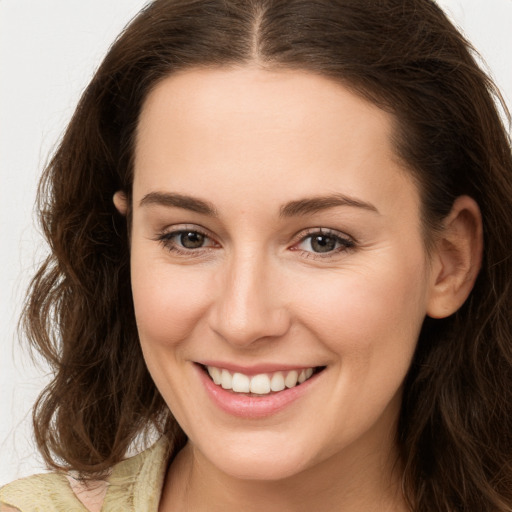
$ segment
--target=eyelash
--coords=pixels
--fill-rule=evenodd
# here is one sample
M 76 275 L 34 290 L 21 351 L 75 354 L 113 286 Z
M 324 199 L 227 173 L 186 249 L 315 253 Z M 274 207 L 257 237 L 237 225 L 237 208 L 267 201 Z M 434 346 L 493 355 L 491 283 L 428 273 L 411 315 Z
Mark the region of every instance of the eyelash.
M 304 233 L 300 233 L 290 250 L 302 252 L 306 258 L 321 259 L 326 259 L 334 257 L 340 253 L 348 251 L 355 248 L 356 244 L 355 240 L 348 236 L 332 229 L 324 228 L 310 228 Z M 312 251 L 308 251 L 294 247 L 309 240 L 309 244 L 313 243 L 314 236 L 319 237 L 332 238 L 337 247 L 325 253 L 321 253 Z
M 205 251 L 211 248 L 210 246 L 205 247 L 203 246 L 196 249 L 189 249 L 181 247 L 174 242 L 173 241 L 174 238 L 184 234 L 193 233 L 201 236 L 205 238 L 205 240 L 211 240 L 213 243 L 213 238 L 203 231 L 195 227 L 188 228 L 184 226 L 184 228 L 167 232 L 163 232 L 158 235 L 157 239 L 165 249 L 180 256 L 195 257 L 202 256 Z
M 342 252 L 348 251 L 355 248 L 356 243 L 352 238 L 330 229 L 322 228 L 311 228 L 296 237 L 290 250 L 302 252 L 306 258 L 319 259 L 327 259 L 335 256 Z M 165 249 L 180 256 L 195 257 L 203 256 L 206 251 L 208 251 L 218 245 L 207 233 L 196 227 L 187 228 L 175 230 L 168 232 L 163 232 L 158 235 L 156 240 L 160 242 Z M 333 250 L 322 253 L 297 248 L 296 246 L 305 242 L 309 239 L 311 244 L 315 235 L 318 237 L 324 237 L 333 239 L 336 246 Z M 191 234 L 199 235 L 206 240 L 210 240 L 215 245 L 207 246 L 201 246 L 197 248 L 187 248 L 181 247 L 172 239 L 188 233 Z

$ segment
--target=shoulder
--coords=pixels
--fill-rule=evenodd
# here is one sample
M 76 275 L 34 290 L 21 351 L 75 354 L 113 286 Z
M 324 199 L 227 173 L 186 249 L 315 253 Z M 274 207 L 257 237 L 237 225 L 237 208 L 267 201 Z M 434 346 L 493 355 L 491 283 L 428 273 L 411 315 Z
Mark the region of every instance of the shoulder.
M 20 510 L 9 505 L 3 504 L 5 503 L 0 502 L 0 512 L 20 512 Z
M 167 465 L 170 455 L 170 444 L 166 438 L 162 438 L 147 450 L 121 462 L 112 468 L 112 472 L 106 481 L 102 481 L 83 483 L 61 473 L 50 473 L 35 475 L 15 481 L 0 488 L 0 512 L 82 512 L 117 511 L 136 512 L 140 510 L 157 510 Z
M 40 511 L 55 512 L 74 510 L 77 512 L 84 512 L 88 509 L 79 506 L 82 505 L 77 501 L 67 479 L 64 475 L 57 473 L 47 473 L 35 475 L 17 480 L 0 488 L 0 512 L 16 511 L 25 512 L 36 512 Z
M 171 456 L 171 444 L 167 438 L 163 437 L 152 446 L 135 456 L 124 461 L 115 466 L 108 480 L 109 485 L 104 504 L 104 511 L 119 510 L 134 512 L 141 510 L 157 510 L 168 463 Z

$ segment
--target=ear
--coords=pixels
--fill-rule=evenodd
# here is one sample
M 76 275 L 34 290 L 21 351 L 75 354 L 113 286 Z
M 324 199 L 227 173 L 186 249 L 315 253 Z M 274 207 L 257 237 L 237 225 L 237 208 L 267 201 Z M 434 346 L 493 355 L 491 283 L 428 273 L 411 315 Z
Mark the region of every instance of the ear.
M 431 263 L 432 275 L 427 311 L 427 315 L 433 318 L 444 318 L 452 314 L 460 308 L 471 292 L 482 263 L 483 241 L 483 232 L 481 214 L 477 203 L 471 198 L 467 196 L 460 196 L 455 201 L 450 213 L 444 221 L 442 231 L 437 237 Z
M 124 216 L 127 214 L 128 206 L 128 201 L 126 195 L 123 191 L 118 191 L 114 194 L 113 198 L 113 202 L 116 208 L 120 214 Z

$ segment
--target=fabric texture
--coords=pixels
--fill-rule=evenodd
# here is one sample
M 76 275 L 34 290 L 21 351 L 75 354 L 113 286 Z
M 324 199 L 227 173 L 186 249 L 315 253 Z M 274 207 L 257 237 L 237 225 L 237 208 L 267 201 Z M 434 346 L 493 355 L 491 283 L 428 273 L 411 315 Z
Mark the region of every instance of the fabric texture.
M 170 446 L 167 438 L 162 437 L 159 441 L 145 451 L 114 466 L 108 480 L 108 485 L 102 507 L 100 512 L 157 512 L 170 453 Z M 21 479 L 8 484 L 0 489 L 0 512 L 3 506 L 10 506 L 22 512 L 89 512 L 74 493 L 68 479 L 64 474 L 54 473 L 36 475 Z

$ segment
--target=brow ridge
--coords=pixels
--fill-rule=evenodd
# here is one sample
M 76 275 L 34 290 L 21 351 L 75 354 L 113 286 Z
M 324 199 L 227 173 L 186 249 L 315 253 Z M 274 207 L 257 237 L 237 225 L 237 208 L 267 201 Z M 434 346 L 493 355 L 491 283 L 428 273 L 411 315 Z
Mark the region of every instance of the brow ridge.
M 345 206 L 359 208 L 374 212 L 379 213 L 378 209 L 372 204 L 343 194 L 333 194 L 326 196 L 318 196 L 292 201 L 281 207 L 280 212 L 280 217 L 291 217 L 312 214 L 327 209 L 341 206 Z
M 176 193 L 164 192 L 150 192 L 142 198 L 139 204 L 141 206 L 158 205 L 166 207 L 177 207 L 214 217 L 218 217 L 218 213 L 215 207 L 210 202 L 190 196 Z
M 335 207 L 344 206 L 358 208 L 378 213 L 378 209 L 372 204 L 343 194 L 333 194 L 326 196 L 316 196 L 292 201 L 287 203 L 280 208 L 280 217 L 287 217 L 302 216 L 316 213 L 320 211 Z M 186 209 L 198 213 L 214 217 L 218 217 L 218 212 L 213 204 L 204 200 L 190 196 L 176 193 L 164 192 L 150 192 L 144 196 L 140 202 L 140 206 L 157 205 L 168 207 L 176 207 Z

